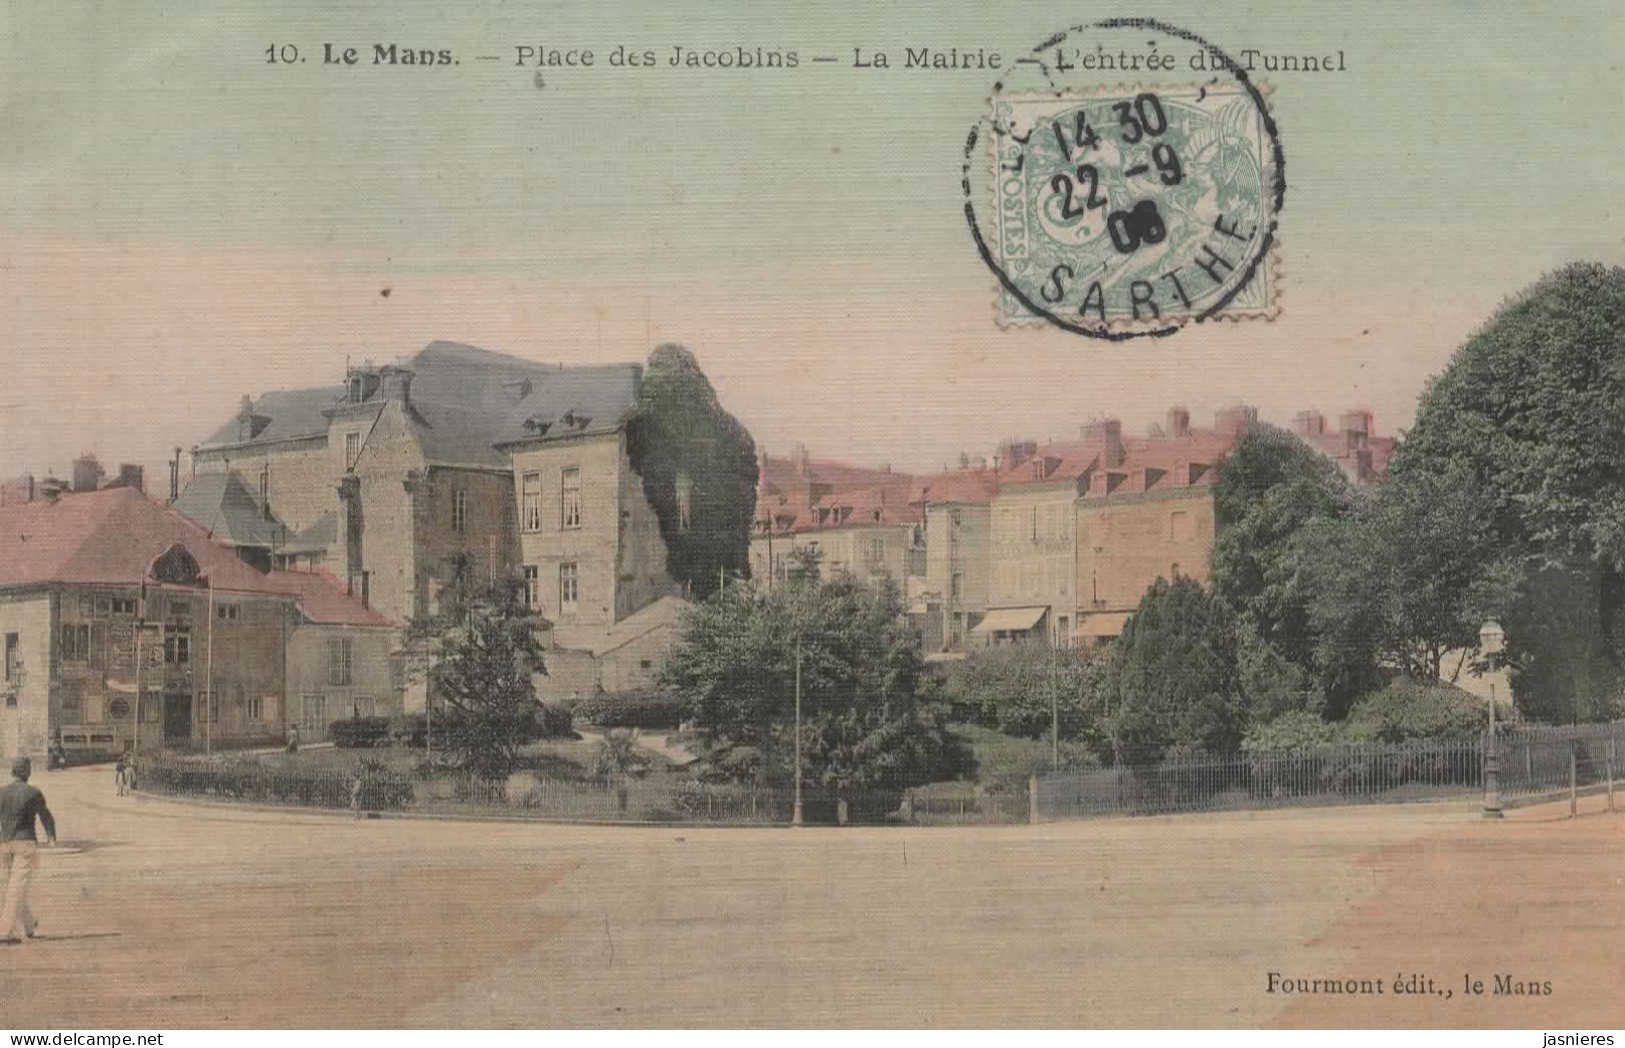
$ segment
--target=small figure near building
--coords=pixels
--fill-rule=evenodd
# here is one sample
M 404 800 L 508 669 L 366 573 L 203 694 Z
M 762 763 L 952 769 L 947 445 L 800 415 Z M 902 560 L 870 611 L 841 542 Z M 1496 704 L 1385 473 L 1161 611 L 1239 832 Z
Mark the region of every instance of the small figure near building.
M 291 724 L 288 729 L 286 743 L 286 752 L 291 755 L 297 753 L 300 743 L 300 734 L 298 724 Z

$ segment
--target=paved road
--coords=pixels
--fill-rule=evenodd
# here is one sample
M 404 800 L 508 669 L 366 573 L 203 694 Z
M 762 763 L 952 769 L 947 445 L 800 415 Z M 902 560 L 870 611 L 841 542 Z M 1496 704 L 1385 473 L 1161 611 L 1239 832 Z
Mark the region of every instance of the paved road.
M 45 858 L 35 906 L 50 940 L 0 950 L 6 983 L 4 1024 L 21 1027 L 574 1026 L 1316 1025 L 1323 1013 L 1263 992 L 1265 972 L 1388 966 L 1432 923 L 1484 917 L 1486 840 L 1519 860 L 1522 878 L 1544 860 L 1599 884 L 1584 901 L 1591 929 L 1571 933 L 1568 949 L 1610 950 L 1616 979 L 1620 892 L 1597 868 L 1617 869 L 1620 818 L 1517 824 L 1496 840 L 1460 805 L 1134 820 L 987 829 L 635 829 L 385 820 L 212 808 L 112 795 L 110 771 L 80 768 L 39 779 L 61 821 L 64 847 Z M 1592 989 L 1560 973 L 1551 1015 L 1583 1024 L 1574 994 Z M 1458 1027 L 1495 1014 L 1435 1005 L 1409 1020 Z M 1557 898 L 1519 881 L 1557 927 L 1579 926 Z M 1463 964 L 1446 937 L 1416 956 L 1449 969 Z

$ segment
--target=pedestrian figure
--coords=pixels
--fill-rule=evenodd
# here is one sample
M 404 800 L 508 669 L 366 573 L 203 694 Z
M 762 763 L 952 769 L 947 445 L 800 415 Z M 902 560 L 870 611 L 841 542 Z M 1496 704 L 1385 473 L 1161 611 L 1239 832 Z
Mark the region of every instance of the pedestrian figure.
M 115 769 L 115 791 L 117 796 L 127 796 L 134 787 L 135 774 L 134 757 L 129 751 L 125 751 L 118 759 Z
M 48 751 L 48 770 L 66 769 L 67 760 L 64 746 L 59 732 L 54 736 Z
M 0 876 L 0 884 L 4 888 L 0 911 L 0 943 L 15 944 L 36 936 L 38 923 L 29 908 L 27 899 L 29 887 L 37 862 L 36 819 L 44 825 L 47 846 L 56 845 L 56 825 L 42 792 L 27 783 L 31 773 L 31 760 L 20 756 L 11 763 L 12 781 L 0 789 Z
M 286 752 L 291 755 L 297 753 L 300 741 L 300 735 L 298 725 L 294 724 L 289 726 L 286 744 Z

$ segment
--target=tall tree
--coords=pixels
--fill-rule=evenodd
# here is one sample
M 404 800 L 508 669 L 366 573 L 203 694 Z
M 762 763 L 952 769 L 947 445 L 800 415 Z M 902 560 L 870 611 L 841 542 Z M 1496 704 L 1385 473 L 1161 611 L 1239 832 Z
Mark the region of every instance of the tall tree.
M 1214 753 L 1235 752 L 1247 722 L 1237 659 L 1236 616 L 1225 602 L 1188 577 L 1169 582 L 1160 578 L 1146 594 L 1113 646 L 1104 693 L 1109 710 L 1110 748 L 1115 760 L 1134 765 L 1154 763 L 1175 747 Z
M 628 456 L 642 480 L 644 492 L 655 511 L 667 549 L 667 567 L 673 578 L 688 584 L 695 597 L 707 597 L 725 576 L 743 577 L 748 571 L 750 534 L 758 474 L 755 445 L 747 429 L 724 408 L 693 354 L 681 345 L 667 344 L 655 348 L 647 363 L 634 412 L 628 423 Z
M 1253 648 L 1262 645 L 1269 651 L 1254 651 L 1250 666 L 1255 669 L 1284 661 L 1280 669 L 1287 678 L 1307 677 L 1317 691 L 1303 695 L 1306 708 L 1343 709 L 1352 698 L 1349 689 L 1358 687 L 1359 671 L 1340 661 L 1324 662 L 1324 656 L 1336 653 L 1320 647 L 1309 607 L 1315 595 L 1312 569 L 1316 548 L 1310 540 L 1311 524 L 1345 518 L 1355 505 L 1355 494 L 1333 461 L 1288 432 L 1260 423 L 1249 428 L 1227 458 L 1214 492 L 1217 533 L 1211 566 L 1214 590 L 1248 624 L 1243 636 Z M 1298 692 L 1301 687 L 1295 678 L 1283 687 Z
M 1392 473 L 1396 479 L 1427 475 L 1465 478 L 1477 517 L 1488 523 L 1492 546 L 1524 560 L 1542 588 L 1554 591 L 1556 606 L 1583 601 L 1590 609 L 1581 623 L 1589 636 L 1562 657 L 1597 661 L 1582 671 L 1555 672 L 1554 639 L 1525 601 L 1508 622 L 1507 655 L 1514 668 L 1514 689 L 1521 707 L 1532 701 L 1569 709 L 1600 708 L 1598 695 L 1536 695 L 1531 687 L 1617 691 L 1625 604 L 1625 459 L 1619 454 L 1625 435 L 1625 269 L 1578 262 L 1551 273 L 1508 302 L 1457 351 L 1446 370 L 1432 381 L 1420 401 L 1416 423 L 1393 460 Z M 1531 677 L 1527 672 L 1540 664 L 1549 671 Z
M 522 746 L 542 734 L 544 713 L 533 686 L 533 674 L 545 673 L 544 654 L 537 636 L 547 623 L 526 605 L 522 581 L 501 579 L 486 583 L 478 581 L 465 554 L 452 560 L 448 583 L 441 593 L 437 610 L 412 620 L 404 633 L 402 654 L 416 663 L 416 673 L 426 673 L 435 746 L 465 768 L 483 777 L 500 777 L 514 769 Z

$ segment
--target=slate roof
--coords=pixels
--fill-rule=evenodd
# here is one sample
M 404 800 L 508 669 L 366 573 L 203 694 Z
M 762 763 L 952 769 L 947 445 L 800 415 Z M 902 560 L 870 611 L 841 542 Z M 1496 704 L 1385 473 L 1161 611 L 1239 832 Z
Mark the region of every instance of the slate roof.
M 587 432 L 607 432 L 619 427 L 635 405 L 643 366 L 630 363 L 563 368 L 450 341 L 434 341 L 400 365 L 413 373 L 410 397 L 416 434 L 425 457 L 431 464 L 506 468 L 507 461 L 498 444 Z M 267 393 L 252 401 L 253 412 L 270 420 L 247 445 L 259 445 L 291 437 L 326 434 L 328 427 L 327 411 L 344 402 L 345 388 L 337 386 Z M 239 443 L 235 416 L 214 432 L 202 446 Z M 533 419 L 544 425 L 526 426 Z
M 114 585 L 138 586 L 147 578 L 152 562 L 176 544 L 185 547 L 219 592 L 292 597 L 313 621 L 362 626 L 393 626 L 393 620 L 346 594 L 329 574 L 275 571 L 265 575 L 239 560 L 230 546 L 209 536 L 205 529 L 186 516 L 149 498 L 135 488 L 119 488 L 68 495 L 0 508 L 0 588 L 24 588 L 51 584 Z
M 212 537 L 229 545 L 267 547 L 282 544 L 288 533 L 281 521 L 267 516 L 264 505 L 237 473 L 211 473 L 194 476 L 171 507 L 201 526 Z

